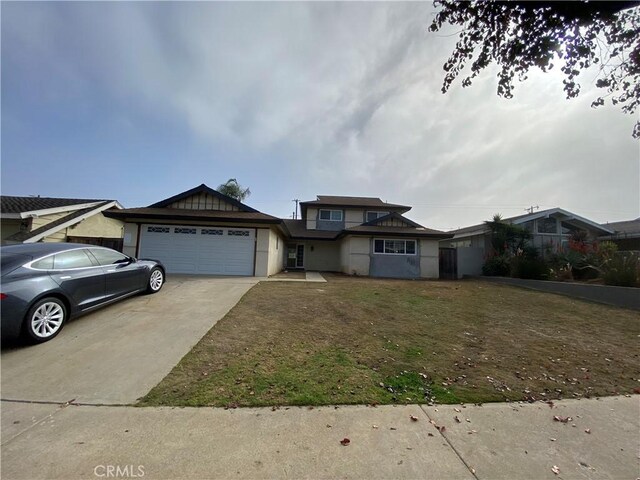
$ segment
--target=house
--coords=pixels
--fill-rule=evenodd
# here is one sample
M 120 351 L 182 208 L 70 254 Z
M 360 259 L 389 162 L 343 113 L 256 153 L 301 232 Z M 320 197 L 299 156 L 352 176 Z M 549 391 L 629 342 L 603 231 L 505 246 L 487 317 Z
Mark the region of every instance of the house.
M 622 251 L 640 251 L 640 217 L 634 220 L 606 223 L 601 226 L 614 231 L 614 234 L 604 235 L 598 238 L 601 240 L 608 240 L 612 241 L 618 245 L 618 249 Z
M 44 197 L 0 196 L 0 206 L 1 236 L 2 244 L 45 242 L 71 242 L 86 243 L 121 249 L 124 222 L 106 217 L 102 214 L 109 209 L 119 209 L 123 207 L 115 200 L 77 199 Z
M 578 231 L 586 231 L 590 239 L 596 240 L 603 235 L 610 235 L 614 233 L 612 229 L 570 212 L 559 208 L 555 208 L 503 219 L 505 222 L 521 226 L 532 234 L 530 243 L 537 248 L 543 256 L 548 251 L 555 251 L 567 245 L 572 233 Z M 457 277 L 461 278 L 465 275 L 481 275 L 484 262 L 487 256 L 492 250 L 490 229 L 484 223 L 448 232 L 454 235 L 452 239 L 440 241 L 440 247 L 444 249 L 450 248 L 456 249 L 457 259 Z
M 412 207 L 387 203 L 378 198 L 318 196 L 316 200 L 301 203 L 301 220 L 285 220 L 264 214 L 203 184 L 197 187 L 143 208 L 112 210 L 104 214 L 124 222 L 124 252 L 130 255 L 158 259 L 165 264 L 169 272 L 230 275 L 268 276 L 285 269 L 300 269 L 343 272 L 348 274 L 406 278 L 438 278 L 438 241 L 452 236 L 446 233 L 425 228 L 403 216 Z

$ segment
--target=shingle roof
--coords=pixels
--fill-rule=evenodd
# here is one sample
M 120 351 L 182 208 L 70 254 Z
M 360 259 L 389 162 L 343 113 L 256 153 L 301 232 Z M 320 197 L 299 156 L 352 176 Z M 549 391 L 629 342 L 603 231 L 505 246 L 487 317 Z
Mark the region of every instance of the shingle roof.
M 176 209 L 172 208 L 147 208 L 134 208 L 117 210 L 104 212 L 105 216 L 113 218 L 124 219 L 174 220 L 184 221 L 188 220 L 197 221 L 217 221 L 240 222 L 269 223 L 280 223 L 281 219 L 259 212 L 204 210 Z
M 306 230 L 306 220 L 299 220 L 283 219 L 283 222 L 291 237 L 295 239 L 331 240 L 336 239 L 341 232 L 340 230 L 336 231 L 316 230 Z
M 316 200 L 301 202 L 300 205 L 305 207 L 308 206 L 338 206 L 361 207 L 389 208 L 410 210 L 412 207 L 403 205 L 387 203 L 376 197 L 364 197 L 342 196 L 338 196 L 318 195 Z
M 64 207 L 83 204 L 100 202 L 113 201 L 104 199 L 74 199 L 64 198 L 42 197 L 4 196 L 0 197 L 1 213 L 18 213 Z
M 235 206 L 245 212 L 258 212 L 258 211 L 229 196 L 223 194 L 211 188 L 204 184 L 202 184 L 191 189 L 155 203 L 149 206 L 149 208 L 161 208 L 169 206 L 171 204 L 183 199 L 190 197 L 199 193 L 205 193 L 218 198 L 225 202 Z
M 453 234 L 427 228 L 423 227 L 396 227 L 376 226 L 360 225 L 343 230 L 343 235 L 354 234 L 401 236 L 429 237 L 434 238 L 444 239 L 453 237 Z
M 602 225 L 603 227 L 608 228 L 617 232 L 630 234 L 633 233 L 640 233 L 640 217 L 633 220 L 624 221 L 607 223 Z
M 12 235 L 5 240 L 9 241 L 22 242 L 55 228 L 63 224 L 112 202 L 110 201 L 104 201 L 99 204 L 94 206 L 74 211 L 68 215 L 49 223 L 31 231 L 22 231 Z M 49 208 L 55 208 L 54 206 Z

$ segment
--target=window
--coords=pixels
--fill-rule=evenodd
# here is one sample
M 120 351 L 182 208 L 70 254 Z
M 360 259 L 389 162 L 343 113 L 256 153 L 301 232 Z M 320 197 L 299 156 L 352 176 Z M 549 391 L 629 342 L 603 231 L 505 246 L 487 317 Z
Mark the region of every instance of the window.
M 413 255 L 416 255 L 416 240 L 400 240 L 378 239 L 374 239 L 374 253 L 379 254 Z
M 343 219 L 343 212 L 340 210 L 320 210 L 319 215 L 320 220 L 333 221 L 342 221 Z
M 54 268 L 53 267 L 53 256 L 49 256 L 31 264 L 31 267 L 37 269 L 41 269 L 45 270 Z
M 59 253 L 54 256 L 54 260 L 53 269 L 67 269 L 93 267 L 94 264 L 84 249 L 80 249 Z
M 174 233 L 187 234 L 196 234 L 196 228 L 174 228 Z
M 201 231 L 201 234 L 204 235 L 223 235 L 223 230 L 221 229 L 207 229 L 203 228 Z
M 250 236 L 250 232 L 247 230 L 228 230 L 228 235 L 231 236 L 246 236 L 246 237 Z
M 537 229 L 538 233 L 547 234 L 557 234 L 557 222 L 555 218 L 544 218 L 537 221 Z
M 366 214 L 366 222 L 369 222 L 377 219 L 378 218 L 388 215 L 388 212 L 371 211 L 367 211 Z
M 158 233 L 169 233 L 170 231 L 171 230 L 167 227 L 147 227 L 147 232 Z
M 125 263 L 129 261 L 129 257 L 117 252 L 111 250 L 95 248 L 89 249 L 90 253 L 94 256 L 99 264 L 103 266 L 108 265 L 119 263 Z
M 561 233 L 564 235 L 571 235 L 581 230 L 579 228 L 573 225 L 563 222 L 561 222 Z
M 533 233 L 533 227 L 534 223 L 533 220 L 522 223 L 520 226 L 525 230 L 531 233 Z

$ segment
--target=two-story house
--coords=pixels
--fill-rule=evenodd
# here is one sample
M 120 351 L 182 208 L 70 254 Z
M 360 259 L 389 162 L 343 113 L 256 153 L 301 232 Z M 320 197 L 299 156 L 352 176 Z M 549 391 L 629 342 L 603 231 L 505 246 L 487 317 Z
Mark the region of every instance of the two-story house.
M 337 271 L 354 275 L 401 278 L 439 278 L 438 255 L 438 241 L 452 236 L 443 232 L 426 228 L 403 216 L 412 207 L 384 202 L 378 197 L 318 196 L 316 200 L 301 203 L 301 220 L 284 220 L 288 235 L 287 244 L 286 267 L 323 271 Z
M 146 207 L 108 211 L 104 215 L 124 221 L 124 252 L 133 256 L 163 261 L 170 273 L 194 273 L 228 275 L 269 276 L 285 269 L 299 269 L 343 272 L 347 274 L 403 278 L 439 278 L 438 247 L 439 240 L 450 238 L 451 234 L 425 228 L 403 216 L 411 207 L 383 202 L 380 198 L 320 196 L 315 200 L 301 203 L 301 220 L 284 220 L 260 212 L 203 184 L 194 188 Z

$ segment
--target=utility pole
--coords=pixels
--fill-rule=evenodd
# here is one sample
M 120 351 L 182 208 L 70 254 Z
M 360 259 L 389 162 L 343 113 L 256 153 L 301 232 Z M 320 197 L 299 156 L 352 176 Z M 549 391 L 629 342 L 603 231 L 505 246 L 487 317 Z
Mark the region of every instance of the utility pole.
M 537 205 L 535 206 L 530 206 L 529 208 L 525 208 L 525 212 L 526 211 L 531 214 L 533 213 L 534 209 L 537 210 L 539 210 L 539 206 Z
M 299 199 L 295 198 L 297 199 L 293 199 L 292 202 L 295 202 L 296 205 L 293 217 L 295 219 L 297 219 L 297 215 Z

